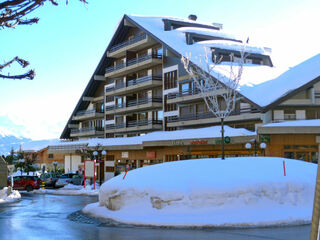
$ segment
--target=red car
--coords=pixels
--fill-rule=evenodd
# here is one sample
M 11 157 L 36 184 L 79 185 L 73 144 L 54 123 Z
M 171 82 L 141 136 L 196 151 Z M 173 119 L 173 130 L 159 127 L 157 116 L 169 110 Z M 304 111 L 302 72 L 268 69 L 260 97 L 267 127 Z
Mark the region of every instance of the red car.
M 13 183 L 14 181 L 13 188 L 15 190 L 27 190 L 28 192 L 33 190 L 34 189 L 40 189 L 41 183 L 41 179 L 36 176 L 17 176 L 13 177 Z M 11 179 L 9 176 L 7 183 L 8 186 L 11 186 Z

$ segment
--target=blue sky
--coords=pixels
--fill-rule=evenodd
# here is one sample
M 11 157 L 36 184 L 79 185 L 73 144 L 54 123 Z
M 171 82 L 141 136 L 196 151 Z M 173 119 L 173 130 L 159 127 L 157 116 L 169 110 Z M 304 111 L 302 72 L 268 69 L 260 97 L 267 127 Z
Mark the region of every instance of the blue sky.
M 11 131 L 29 138 L 36 139 L 58 138 L 110 40 L 117 24 L 124 14 L 134 14 L 160 16 L 172 16 L 185 18 L 190 14 L 196 14 L 199 21 L 222 23 L 226 31 L 250 37 L 250 43 L 272 48 L 272 59 L 276 66 L 284 65 L 292 66 L 320 52 L 320 36 L 317 26 L 320 21 L 318 11 L 320 7 L 320 0 L 288 1 L 264 0 L 258 1 L 218 0 L 178 1 L 167 0 L 157 1 L 144 0 L 102 1 L 90 1 L 86 7 L 76 0 L 71 0 L 68 6 L 65 6 L 64 1 L 60 1 L 60 6 L 56 7 L 47 4 L 33 13 L 41 18 L 38 24 L 31 26 L 22 26 L 15 29 L 9 29 L 1 30 L 1 40 L 0 49 L 2 62 L 16 56 L 24 58 L 31 62 L 31 68 L 36 70 L 36 78 L 32 81 L 22 81 L 0 80 L 0 128 L 6 128 Z M 12 66 L 11 71 L 18 70 Z

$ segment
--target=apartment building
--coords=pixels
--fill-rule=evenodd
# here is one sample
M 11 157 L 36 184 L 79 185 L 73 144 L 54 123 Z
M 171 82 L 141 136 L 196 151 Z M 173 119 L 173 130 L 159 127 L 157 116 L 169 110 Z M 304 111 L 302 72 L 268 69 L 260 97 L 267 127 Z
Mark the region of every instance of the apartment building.
M 243 44 L 240 39 L 223 31 L 221 24 L 198 22 L 196 16 L 190 15 L 188 19 L 182 19 L 166 17 L 148 17 L 129 15 L 124 15 L 105 52 L 72 114 L 61 136 L 62 139 L 82 140 L 96 137 L 101 138 L 126 137 L 143 135 L 149 132 L 162 130 L 171 131 L 182 129 L 206 127 L 219 124 L 220 120 L 209 111 L 191 77 L 187 74 L 181 61 L 181 57 L 190 54 L 194 56 L 199 56 L 204 53 L 203 47 L 209 48 L 208 57 L 221 59 L 220 64 L 226 66 L 230 65 L 230 54 L 234 54 L 236 62 Z M 320 117 L 320 94 L 319 71 L 314 70 L 318 65 L 319 56 L 310 59 L 289 70 L 278 72 L 273 66 L 270 55 L 270 49 L 252 46 L 247 43 L 245 51 L 248 55 L 244 68 L 243 82 L 239 91 L 240 100 L 236 103 L 236 108 L 226 120 L 226 124 L 232 127 L 254 130 L 263 124 L 275 121 L 302 119 L 314 119 Z M 218 74 L 226 74 L 218 70 Z

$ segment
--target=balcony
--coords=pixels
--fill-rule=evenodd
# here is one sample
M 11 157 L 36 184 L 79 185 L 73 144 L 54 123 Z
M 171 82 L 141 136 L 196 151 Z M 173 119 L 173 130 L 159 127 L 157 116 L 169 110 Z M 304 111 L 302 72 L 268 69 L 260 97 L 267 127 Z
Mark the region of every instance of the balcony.
M 137 51 L 147 47 L 150 46 L 155 45 L 153 44 L 157 43 L 144 33 L 145 34 L 135 36 L 134 38 L 128 40 L 115 45 L 111 47 L 107 54 L 108 57 L 118 58 L 126 55 L 126 51 Z
M 106 125 L 106 129 L 105 132 L 108 133 L 130 132 L 137 131 L 144 131 L 157 130 L 161 130 L 162 128 L 162 120 L 144 120 L 142 121 L 131 121 L 126 123 L 114 124 Z
M 75 129 L 71 129 L 71 132 L 70 136 L 72 137 L 76 137 L 93 136 L 103 136 L 104 134 L 104 129 L 102 128 L 97 127 L 93 127 L 91 128 L 87 128 Z
M 213 113 L 209 112 L 204 112 L 200 113 L 190 114 L 179 116 L 174 116 L 168 117 L 167 122 L 167 127 L 173 127 L 186 126 L 202 124 L 220 123 L 221 120 L 219 118 L 215 117 Z M 253 110 L 248 114 L 241 114 L 241 116 L 239 111 L 234 112 L 225 120 L 226 122 L 237 121 L 259 120 L 260 120 L 260 114 L 258 110 Z
M 101 112 L 94 110 L 82 110 L 84 111 L 79 111 L 75 114 L 76 115 L 72 117 L 72 120 L 85 120 L 99 118 L 103 118 L 104 116 L 104 114 L 101 110 Z
M 106 68 L 105 78 L 106 77 L 110 77 L 114 78 L 117 77 L 141 70 L 142 69 L 154 66 L 160 64 L 162 64 L 162 55 L 145 55 L 138 58 L 134 58 L 129 60 L 125 63 L 120 64 Z
M 148 98 L 128 101 L 126 104 L 121 104 L 110 106 L 106 106 L 106 110 L 105 113 L 108 114 L 116 114 L 127 113 L 132 112 L 145 110 L 158 108 L 162 108 L 162 98 L 155 97 L 153 98 Z
M 199 89 L 189 89 L 187 90 L 182 91 L 175 93 L 169 93 L 168 96 L 167 100 L 167 104 L 178 103 L 180 103 L 185 102 L 183 103 L 191 102 L 195 100 L 203 99 L 202 98 L 201 93 Z
M 151 89 L 149 88 L 155 87 L 162 86 L 162 77 L 160 76 L 146 76 L 144 77 L 138 78 L 133 80 L 129 80 L 125 85 L 123 82 L 114 86 L 110 88 L 106 88 L 106 95 L 117 95 L 126 94 L 146 89 Z

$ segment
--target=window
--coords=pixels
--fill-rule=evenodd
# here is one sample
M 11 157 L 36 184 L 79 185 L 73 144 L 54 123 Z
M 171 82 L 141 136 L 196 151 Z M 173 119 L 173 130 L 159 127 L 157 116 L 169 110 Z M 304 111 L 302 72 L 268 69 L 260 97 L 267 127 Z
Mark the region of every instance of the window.
M 180 114 L 181 116 L 185 115 L 189 115 L 193 113 L 193 105 L 189 105 L 189 106 L 180 107 Z
M 176 111 L 177 109 L 177 105 L 175 104 L 166 104 L 165 107 L 165 111 L 164 109 L 165 112 Z
M 294 152 L 284 152 L 284 156 L 285 158 L 294 159 Z
M 163 120 L 163 111 L 153 111 L 153 120 Z
M 112 96 L 106 96 L 106 102 L 113 102 L 114 101 L 114 97 Z
M 169 89 L 178 87 L 177 86 L 177 70 L 169 72 L 168 72 L 164 74 L 164 89 Z
M 53 159 L 54 155 L 53 157 L 53 154 L 48 154 L 48 158 L 51 159 Z

